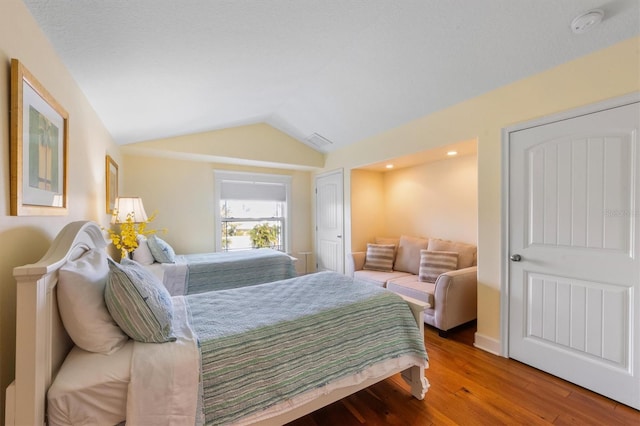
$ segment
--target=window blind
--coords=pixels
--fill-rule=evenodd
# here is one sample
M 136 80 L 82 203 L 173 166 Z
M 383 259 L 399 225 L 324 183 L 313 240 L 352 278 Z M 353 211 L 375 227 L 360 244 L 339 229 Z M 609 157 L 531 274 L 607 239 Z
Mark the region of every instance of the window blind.
M 257 182 L 224 180 L 221 183 L 221 189 L 220 198 L 223 200 L 245 200 L 268 201 L 286 201 L 286 186 L 281 183 Z

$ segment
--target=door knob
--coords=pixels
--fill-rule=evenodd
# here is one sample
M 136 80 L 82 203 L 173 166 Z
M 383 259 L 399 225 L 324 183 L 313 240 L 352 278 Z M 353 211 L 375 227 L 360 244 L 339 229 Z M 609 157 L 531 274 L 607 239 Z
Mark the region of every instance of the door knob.
M 337 238 L 341 239 L 342 237 L 342 235 L 337 235 Z
M 510 256 L 510 260 L 515 261 L 513 262 L 518 262 L 522 260 L 522 259 L 521 255 L 517 254 L 514 254 Z

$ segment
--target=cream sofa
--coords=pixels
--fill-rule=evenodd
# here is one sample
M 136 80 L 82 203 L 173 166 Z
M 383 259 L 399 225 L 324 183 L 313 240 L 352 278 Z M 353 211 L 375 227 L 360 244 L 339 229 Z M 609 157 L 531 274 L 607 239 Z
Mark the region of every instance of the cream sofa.
M 353 252 L 348 258 L 348 269 L 356 281 L 369 283 L 385 287 L 397 293 L 429 303 L 432 307 L 425 309 L 424 322 L 437 328 L 441 336 L 446 336 L 447 331 L 457 326 L 476 319 L 477 315 L 477 263 L 476 258 L 477 250 L 475 245 L 438 239 L 431 239 L 402 236 L 398 238 L 376 238 L 376 245 L 394 245 L 393 257 L 393 266 L 391 270 L 378 270 L 366 269 L 367 252 Z M 438 274 L 434 282 L 420 281 L 421 256 L 425 256 L 427 252 L 457 252 L 457 262 L 456 269 Z M 421 257 L 423 261 L 422 267 L 425 267 L 425 257 Z

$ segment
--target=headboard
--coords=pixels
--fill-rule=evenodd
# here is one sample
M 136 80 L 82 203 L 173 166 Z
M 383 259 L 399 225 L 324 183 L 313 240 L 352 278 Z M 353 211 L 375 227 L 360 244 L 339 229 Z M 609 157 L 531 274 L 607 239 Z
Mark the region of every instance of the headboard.
M 104 249 L 107 244 L 100 228 L 96 223 L 88 221 L 78 221 L 67 224 L 56 237 L 47 252 L 38 262 L 14 268 L 13 273 L 17 283 L 16 318 L 16 354 L 15 379 L 7 389 L 5 412 L 5 425 L 41 425 L 45 423 L 46 393 L 61 365 L 73 344 L 62 324 L 58 311 L 56 295 L 56 286 L 58 282 L 58 270 L 69 260 L 75 260 L 91 248 Z

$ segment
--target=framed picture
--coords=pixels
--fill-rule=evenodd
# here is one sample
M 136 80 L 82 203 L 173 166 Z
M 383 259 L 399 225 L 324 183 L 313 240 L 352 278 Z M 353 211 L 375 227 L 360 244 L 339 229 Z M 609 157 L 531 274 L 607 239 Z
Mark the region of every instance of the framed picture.
M 17 59 L 11 59 L 11 136 L 10 159 L 10 215 L 66 215 L 68 211 L 68 114 L 61 106 Z
M 115 207 L 115 202 L 118 195 L 118 166 L 116 162 L 107 154 L 105 167 L 106 173 L 105 179 L 106 185 L 106 213 L 112 214 Z

